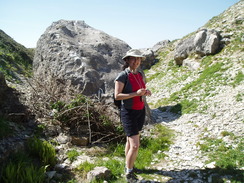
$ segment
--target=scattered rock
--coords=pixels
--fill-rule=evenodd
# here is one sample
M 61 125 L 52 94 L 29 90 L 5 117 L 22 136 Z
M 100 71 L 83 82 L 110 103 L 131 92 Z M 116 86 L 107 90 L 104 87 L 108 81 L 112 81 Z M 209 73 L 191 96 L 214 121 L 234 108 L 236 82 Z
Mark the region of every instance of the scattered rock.
M 56 137 L 57 142 L 61 144 L 65 144 L 69 142 L 71 142 L 71 137 L 62 133 L 61 132 L 57 138 Z
M 106 180 L 107 179 L 111 176 L 111 172 L 108 168 L 104 167 L 95 167 L 94 170 L 93 170 L 89 172 L 88 172 L 87 176 L 87 180 L 91 182 L 92 181 L 96 179 L 102 178 Z
M 74 145 L 81 146 L 87 146 L 89 142 L 89 138 L 87 137 L 79 137 L 73 136 L 71 137 L 72 139 L 71 143 Z
M 166 46 L 170 43 L 170 40 L 165 40 L 161 41 L 157 43 L 152 47 L 152 51 L 155 53 L 160 49 Z
M 190 59 L 186 58 L 188 59 L 183 60 L 183 62 L 182 66 L 186 66 L 187 67 L 191 70 L 196 70 L 200 68 L 200 63 L 195 61 L 195 60 Z

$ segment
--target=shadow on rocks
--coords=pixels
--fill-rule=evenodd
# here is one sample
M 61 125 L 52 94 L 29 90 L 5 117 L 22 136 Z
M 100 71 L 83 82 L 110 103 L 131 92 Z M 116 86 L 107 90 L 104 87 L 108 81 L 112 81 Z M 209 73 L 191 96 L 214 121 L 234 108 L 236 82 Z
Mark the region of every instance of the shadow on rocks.
M 234 182 L 244 182 L 244 174 L 243 170 L 229 169 L 213 168 L 215 169 L 191 169 L 175 170 L 163 171 L 165 170 L 147 169 L 140 169 L 140 172 L 136 172 L 139 174 L 147 174 L 152 176 L 155 175 L 159 175 L 163 176 L 168 177 L 169 180 L 162 182 L 155 181 L 151 180 L 143 180 L 139 182 L 142 183 L 182 183 L 180 182 L 189 183 L 223 183 L 228 180 L 230 180 Z
M 154 121 L 157 123 L 166 122 L 166 123 L 171 122 L 179 118 L 182 114 L 182 105 L 180 104 L 175 104 L 177 105 L 169 106 L 162 106 L 156 109 L 152 109 L 151 111 L 153 120 Z

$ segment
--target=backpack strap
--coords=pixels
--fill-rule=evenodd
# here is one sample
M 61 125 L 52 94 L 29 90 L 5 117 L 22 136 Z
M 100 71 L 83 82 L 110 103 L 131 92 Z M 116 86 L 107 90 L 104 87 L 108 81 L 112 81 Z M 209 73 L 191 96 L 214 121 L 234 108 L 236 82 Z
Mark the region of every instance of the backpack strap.
M 113 98 L 115 106 L 117 106 L 119 110 L 120 111 L 122 103 L 122 100 L 115 100 L 115 97 L 113 92 Z M 129 75 L 128 71 L 124 70 L 123 72 L 124 72 L 126 76 L 123 90 L 121 91 L 123 92 L 124 89 L 128 82 L 127 83 L 128 79 L 128 75 Z
M 127 84 L 129 74 L 126 68 L 123 72 L 124 72 L 126 76 L 123 90 L 121 91 L 123 91 Z

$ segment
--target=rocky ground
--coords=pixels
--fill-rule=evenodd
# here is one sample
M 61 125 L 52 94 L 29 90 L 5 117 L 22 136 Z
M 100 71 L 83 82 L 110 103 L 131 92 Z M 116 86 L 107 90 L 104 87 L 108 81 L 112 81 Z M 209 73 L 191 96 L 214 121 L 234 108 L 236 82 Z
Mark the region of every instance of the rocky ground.
M 205 100 L 205 105 L 209 106 L 207 110 L 204 114 L 198 113 L 179 115 L 177 115 L 168 111 L 163 112 L 156 109 L 152 109 L 152 115 L 156 118 L 156 122 L 166 126 L 175 131 L 175 135 L 174 143 L 166 153 L 168 156 L 163 162 L 152 164 L 152 167 L 158 170 L 158 174 L 167 176 L 170 180 L 167 182 L 194 182 L 198 183 L 205 182 L 215 182 L 216 174 L 211 174 L 211 170 L 215 168 L 214 162 L 206 164 L 207 156 L 201 152 L 200 147 L 196 144 L 202 143 L 202 138 L 206 137 L 221 138 L 228 144 L 233 143 L 230 137 L 225 137 L 221 136 L 221 132 L 226 131 L 230 132 L 240 137 L 244 135 L 244 108 L 243 102 L 237 102 L 235 98 L 239 92 L 241 94 L 244 88 L 242 84 L 234 88 L 230 86 L 219 86 L 214 90 L 217 94 Z M 158 96 L 168 95 L 167 92 L 162 90 L 162 92 L 158 92 L 154 95 L 148 98 L 148 102 L 155 101 L 160 98 Z M 157 87 L 156 84 L 149 83 L 151 88 Z M 228 181 L 228 177 L 226 174 L 226 178 Z
M 171 145 L 170 150 L 166 152 L 167 156 L 164 161 L 155 160 L 151 163 L 151 167 L 148 167 L 148 174 L 155 178 L 152 180 L 144 180 L 140 182 L 154 183 L 158 182 L 179 183 L 177 182 L 210 183 L 215 182 L 216 178 L 218 175 L 214 173 L 214 162 L 206 164 L 207 156 L 201 152 L 199 147 L 197 144 L 202 142 L 203 137 L 223 138 L 224 142 L 231 144 L 232 140 L 228 137 L 223 137 L 219 134 L 223 131 L 227 131 L 239 136 L 243 136 L 244 132 L 244 125 L 243 121 L 244 117 L 244 106 L 242 102 L 235 102 L 235 96 L 243 91 L 243 86 L 240 85 L 234 88 L 230 86 L 220 86 L 215 90 L 218 90 L 218 94 L 211 97 L 206 100 L 209 106 L 207 113 L 203 114 L 197 113 L 180 115 L 172 113 L 167 110 L 163 112 L 157 109 L 152 109 L 152 115 L 156 122 L 157 123 L 164 125 L 175 131 L 174 143 Z M 72 163 L 67 160 L 57 166 L 60 168 L 68 167 L 72 169 L 81 163 L 90 159 L 90 161 L 94 161 L 93 157 L 84 156 L 80 156 L 78 160 Z M 27 99 L 30 91 L 30 89 L 27 83 L 15 86 L 20 93 L 24 94 L 23 99 Z M 64 154 L 70 148 L 66 141 L 61 146 L 57 147 L 61 153 L 59 159 L 64 161 L 66 158 Z M 161 91 L 154 94 L 147 99 L 149 103 L 152 101 L 156 101 L 161 95 L 168 95 L 165 91 Z M 26 139 L 30 135 L 29 131 L 28 134 L 21 134 L 22 136 L 10 140 L 20 142 L 22 141 L 19 139 Z M 153 127 L 153 125 L 146 125 L 142 135 L 148 135 L 149 129 Z M 228 180 L 230 176 L 226 175 L 226 179 Z M 150 87 L 153 87 L 154 84 L 151 83 Z M 65 136 L 60 138 L 66 139 Z M 161 153 L 160 148 L 158 153 Z M 84 151 L 84 149 L 80 149 L 80 150 Z

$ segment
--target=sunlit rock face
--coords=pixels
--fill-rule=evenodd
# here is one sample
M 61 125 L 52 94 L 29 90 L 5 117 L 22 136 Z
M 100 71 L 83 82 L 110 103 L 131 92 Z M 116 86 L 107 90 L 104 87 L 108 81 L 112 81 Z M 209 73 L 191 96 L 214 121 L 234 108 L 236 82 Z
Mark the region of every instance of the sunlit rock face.
M 131 48 L 123 41 L 109 35 L 88 25 L 83 21 L 72 21 L 61 20 L 51 24 L 41 36 L 37 43 L 35 55 L 33 63 L 33 68 L 35 77 L 41 80 L 52 77 L 68 80 L 84 94 L 89 95 L 97 94 L 99 90 L 104 93 L 108 93 L 112 91 L 114 87 L 114 80 L 116 76 L 121 69 L 123 62 L 122 58 L 126 52 Z

